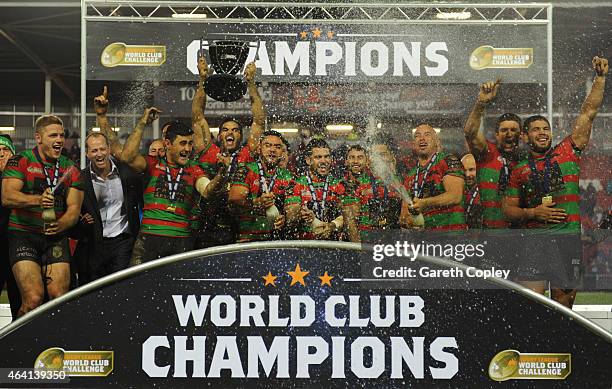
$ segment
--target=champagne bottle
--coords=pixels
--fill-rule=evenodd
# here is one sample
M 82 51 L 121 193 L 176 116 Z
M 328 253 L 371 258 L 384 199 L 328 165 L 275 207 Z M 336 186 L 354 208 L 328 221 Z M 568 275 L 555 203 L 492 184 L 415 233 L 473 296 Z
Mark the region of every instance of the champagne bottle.
M 49 224 L 57 222 L 56 221 L 56 216 L 55 209 L 53 208 L 44 208 L 42 212 L 43 228 L 43 232 L 47 230 Z
M 275 205 L 272 205 L 272 206 L 266 209 L 266 216 L 269 223 L 273 224 L 278 216 L 280 216 L 280 213 L 278 209 Z
M 419 212 L 417 215 L 413 215 L 413 221 L 415 226 L 419 228 L 423 228 L 425 224 L 424 218 L 423 214 Z

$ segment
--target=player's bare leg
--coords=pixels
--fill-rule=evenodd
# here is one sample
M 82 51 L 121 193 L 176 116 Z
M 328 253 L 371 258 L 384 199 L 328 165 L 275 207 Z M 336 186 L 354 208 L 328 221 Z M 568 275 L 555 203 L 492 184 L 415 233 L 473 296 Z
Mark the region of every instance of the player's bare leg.
M 46 285 L 48 294 L 50 299 L 54 299 L 68 292 L 70 284 L 70 263 L 62 262 L 48 265 L 45 272 L 47 285 Z
M 574 303 L 577 293 L 577 289 L 570 289 L 552 288 L 551 286 L 551 298 L 561 304 L 571 309 Z
M 21 295 L 22 303 L 17 316 L 22 316 L 26 313 L 34 309 L 42 304 L 44 296 L 44 287 L 41 275 L 41 268 L 36 261 L 29 260 L 21 260 L 12 265 L 12 270 Z
M 544 295 L 546 289 L 547 283 L 546 281 L 517 281 L 517 283 L 537 293 Z

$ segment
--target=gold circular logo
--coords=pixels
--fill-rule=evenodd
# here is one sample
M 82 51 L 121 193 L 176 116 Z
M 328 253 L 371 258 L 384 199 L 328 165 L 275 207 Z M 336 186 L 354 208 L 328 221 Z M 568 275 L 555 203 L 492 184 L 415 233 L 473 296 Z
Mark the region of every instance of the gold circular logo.
M 484 69 L 491 65 L 493 57 L 494 49 L 492 46 L 481 46 L 473 51 L 470 57 L 470 66 L 475 70 L 479 70 Z
M 101 64 L 106 67 L 114 67 L 122 63 L 124 59 L 126 49 L 126 45 L 120 42 L 116 42 L 109 45 L 102 51 L 101 58 Z
M 61 348 L 51 348 L 42 352 L 37 358 L 33 367 L 37 369 L 56 370 L 63 370 L 63 363 L 65 351 Z
M 505 350 L 500 352 L 493 357 L 488 368 L 488 373 L 490 378 L 496 381 L 504 381 L 512 377 L 517 372 L 520 353 L 515 350 Z

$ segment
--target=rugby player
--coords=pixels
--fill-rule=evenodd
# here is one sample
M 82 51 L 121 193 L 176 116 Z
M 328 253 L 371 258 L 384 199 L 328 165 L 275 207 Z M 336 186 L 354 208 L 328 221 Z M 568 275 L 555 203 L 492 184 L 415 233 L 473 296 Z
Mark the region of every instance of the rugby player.
M 560 238 L 560 245 L 569 242 L 548 260 L 557 260 L 559 255 L 567 259 L 562 262 L 563 269 L 552 269 L 553 279 L 543 279 L 548 275 L 539 265 L 524 284 L 536 291 L 543 294 L 549 280 L 551 284 L 551 297 L 561 304 L 571 307 L 575 298 L 576 290 L 573 286 L 577 282 L 575 270 L 581 259 L 579 197 L 580 156 L 589 142 L 593 122 L 603 101 L 605 82 L 608 71 L 608 60 L 595 56 L 592 61 L 592 66 L 596 73 L 591 90 L 582 105 L 580 113 L 573 126 L 572 133 L 552 148 L 552 133 L 549 121 L 544 116 L 536 115 L 526 118 L 523 128 L 524 135 L 530 147 L 530 156 L 525 160 L 520 162 L 512 171 L 509 185 L 503 203 L 503 212 L 509 220 L 523 223 L 525 228 L 536 229 L 554 233 Z M 550 238 L 540 240 L 543 255 L 554 245 Z M 555 282 L 567 283 L 560 287 Z M 568 252 L 575 251 L 568 256 Z
M 278 166 L 281 158 L 283 147 L 283 137 L 279 132 L 270 130 L 264 132 L 259 143 L 257 161 L 239 165 L 229 192 L 229 204 L 232 211 L 239 216 L 240 228 L 238 242 L 259 241 L 271 239 L 273 231 L 282 229 L 286 223 L 291 226 L 295 225 L 299 210 L 300 198 L 293 195 L 293 176 L 289 171 Z
M 35 132 L 36 147 L 19 153 L 10 159 L 4 171 L 2 190 L 2 205 L 12 210 L 9 219 L 9 257 L 14 275 L 21 294 L 22 303 L 18 315 L 22 315 L 42 304 L 46 289 L 50 299 L 58 298 L 69 290 L 70 280 L 70 254 L 68 244 L 67 231 L 78 222 L 83 198 L 79 170 L 71 160 L 61 154 L 65 139 L 63 123 L 59 117 L 52 115 L 45 115 L 36 119 Z M 54 211 L 55 215 L 48 210 L 44 213 L 50 216 L 43 222 L 43 209 Z
M 453 155 L 439 150 L 441 145 L 433 127 L 427 124 L 418 125 L 413 133 L 414 145 L 414 150 L 418 160 L 417 166 L 411 169 L 405 178 L 404 185 L 411 195 L 413 203 L 410 207 L 407 203 L 403 205 L 404 216 L 408 210 L 412 214 L 422 213 L 425 221 L 424 229 L 442 231 L 466 229 L 464 210 L 463 205 L 464 175 L 460 161 Z
M 251 101 L 251 107 L 253 118 L 250 131 L 250 135 L 245 145 L 242 145 L 243 127 L 237 119 L 229 118 L 223 119 L 220 125 L 217 140 L 218 145 L 212 142 L 209 125 L 204 115 L 204 110 L 206 102 L 206 95 L 204 87 L 208 74 L 208 65 L 203 57 L 199 57 L 198 66 L 200 79 L 197 90 L 192 103 L 192 119 L 195 135 L 194 139 L 199 164 L 213 179 L 211 183 L 211 196 L 199 204 L 193 227 L 196 238 L 195 248 L 200 248 L 233 243 L 237 240 L 239 226 L 236 217 L 228 210 L 228 191 L 239 164 L 253 162 L 257 151 L 259 138 L 263 131 L 265 124 L 265 113 L 262 100 L 255 83 L 256 68 L 254 63 L 248 64 L 245 70 L 248 91 Z
M 306 174 L 296 178 L 293 195 L 299 198 L 301 206 L 299 227 L 297 233 L 297 238 L 305 240 L 338 240 L 344 224 L 341 200 L 345 193 L 345 189 L 340 179 L 334 177 L 330 174 L 332 163 L 331 151 L 327 143 L 321 139 L 314 139 L 309 142 L 306 152 L 306 160 L 309 170 Z
M 172 122 L 165 133 L 164 143 L 166 150 L 165 158 L 139 155 L 139 149 L 145 126 L 157 119 L 158 111 L 155 107 L 147 108 L 123 147 L 120 159 L 137 172 L 145 172 L 144 208 L 141 228 L 132 257 L 132 265 L 170 255 L 184 252 L 192 249 L 190 222 L 191 210 L 196 199 L 196 191 L 206 198 L 209 194 L 207 187 L 210 181 L 196 162 L 189 158 L 193 148 L 193 130 L 179 122 Z
M 497 124 L 495 130 L 495 142 L 488 141 L 480 130 L 481 122 L 485 109 L 496 97 L 501 80 L 493 82 L 488 82 L 481 85 L 477 100 L 464 126 L 464 135 L 471 153 L 476 160 L 477 175 L 476 179 L 483 209 L 482 221 L 483 227 L 488 229 L 509 227 L 508 222 L 504 217 L 501 210 L 501 201 L 509 179 L 511 169 L 515 166 L 519 157 L 519 142 L 521 131 L 521 120 L 516 114 L 510 113 L 503 114 L 497 118 Z

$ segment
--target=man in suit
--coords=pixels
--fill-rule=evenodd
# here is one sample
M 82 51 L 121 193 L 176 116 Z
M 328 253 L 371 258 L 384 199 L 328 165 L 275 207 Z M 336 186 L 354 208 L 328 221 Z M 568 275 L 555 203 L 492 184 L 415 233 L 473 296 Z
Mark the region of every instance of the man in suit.
M 83 284 L 128 267 L 134 242 L 140 228 L 139 213 L 139 206 L 142 196 L 141 177 L 127 165 L 111 157 L 109 140 L 103 133 L 91 133 L 86 140 L 86 153 L 89 162 L 82 172 L 84 199 L 81 211 L 81 220 L 77 234 L 78 242 L 75 254 L 79 277 L 79 284 Z

